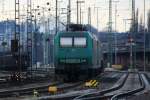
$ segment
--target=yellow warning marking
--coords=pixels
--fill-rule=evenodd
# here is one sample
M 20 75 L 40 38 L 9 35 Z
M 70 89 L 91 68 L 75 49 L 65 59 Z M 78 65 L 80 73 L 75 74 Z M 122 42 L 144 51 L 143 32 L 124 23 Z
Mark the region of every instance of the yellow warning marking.
M 98 81 L 94 80 L 93 80 L 91 84 L 93 85 L 94 84 Z
M 48 89 L 49 92 L 52 93 L 56 93 L 58 90 L 56 86 L 50 86 Z
M 91 83 L 90 82 L 86 82 L 85 85 L 86 87 L 90 87 L 91 85 Z
M 97 81 L 96 83 L 92 85 L 95 87 L 98 85 L 98 82 Z
M 88 81 L 91 83 L 92 83 L 93 80 Z
M 85 86 L 88 87 L 96 87 L 97 86 L 99 82 L 96 80 L 90 80 L 90 81 L 85 83 Z

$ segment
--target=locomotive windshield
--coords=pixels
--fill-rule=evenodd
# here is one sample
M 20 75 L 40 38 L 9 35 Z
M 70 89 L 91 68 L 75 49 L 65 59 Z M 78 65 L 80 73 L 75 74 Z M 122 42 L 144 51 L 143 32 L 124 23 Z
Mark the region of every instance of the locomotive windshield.
M 87 43 L 86 37 L 61 37 L 60 40 L 60 46 L 63 47 L 86 47 Z
M 71 47 L 73 42 L 72 43 L 73 39 L 72 37 L 61 37 L 60 40 L 60 45 L 63 47 Z
M 85 47 L 86 45 L 86 38 L 84 37 L 75 37 L 74 40 L 74 46 L 79 47 Z

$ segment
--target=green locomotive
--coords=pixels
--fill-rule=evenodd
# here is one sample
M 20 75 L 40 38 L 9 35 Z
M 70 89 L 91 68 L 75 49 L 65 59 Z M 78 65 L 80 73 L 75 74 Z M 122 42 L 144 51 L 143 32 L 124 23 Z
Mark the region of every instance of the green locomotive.
M 78 27 L 77 29 L 77 26 L 75 31 L 73 28 L 73 30 L 58 32 L 59 33 L 55 35 L 54 42 L 54 48 L 55 52 L 54 52 L 55 70 L 55 74 L 60 77 L 61 77 L 65 80 L 76 80 L 80 77 L 88 78 L 96 75 L 100 73 L 103 69 L 103 62 L 101 48 L 101 44 L 96 35 L 92 34 L 92 33 L 82 29 Z

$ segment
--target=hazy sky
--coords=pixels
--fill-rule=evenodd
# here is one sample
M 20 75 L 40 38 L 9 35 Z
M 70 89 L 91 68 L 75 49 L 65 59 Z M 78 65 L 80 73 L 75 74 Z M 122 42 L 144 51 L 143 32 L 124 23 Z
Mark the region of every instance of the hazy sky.
M 92 19 L 92 26 L 93 24 L 96 28 L 97 26 L 97 9 L 94 9 L 94 5 L 96 7 L 100 7 L 98 12 L 99 14 L 98 22 L 99 30 L 103 30 L 106 29 L 108 21 L 108 6 L 109 0 L 83 0 L 86 2 L 83 4 L 81 4 L 82 8 L 82 23 L 86 24 L 87 22 L 88 24 L 87 15 L 88 7 L 91 7 L 92 16 L 91 21 Z M 120 31 L 125 31 L 125 24 L 123 20 L 124 19 L 130 19 L 131 17 L 131 1 L 133 0 L 120 0 L 119 1 L 117 4 L 118 11 L 117 15 L 117 30 Z M 0 20 L 6 20 L 7 18 L 12 19 L 14 19 L 14 1 L 16 0 L 0 0 Z M 49 13 L 55 14 L 54 11 L 55 4 L 55 0 L 32 0 L 34 7 L 34 8 L 38 5 L 49 8 L 50 7 L 46 6 L 46 2 L 51 2 L 51 7 L 53 7 L 53 11 L 52 11 Z M 76 22 L 76 0 L 71 0 L 72 4 L 72 17 L 71 15 L 72 22 Z M 136 8 L 139 8 L 139 17 L 142 16 L 143 16 L 143 1 L 145 0 L 135 0 L 136 2 Z M 26 12 L 26 4 L 27 0 L 20 0 L 21 8 L 21 15 L 25 14 Z M 59 8 L 66 8 L 68 0 L 57 0 L 61 2 L 59 2 Z M 146 10 L 150 9 L 150 0 L 146 0 Z M 115 7 L 115 3 L 113 2 L 113 26 L 114 28 L 114 23 Z M 129 20 L 127 23 L 127 29 L 129 28 L 130 22 Z M 66 18 L 65 15 L 61 15 L 61 18 L 64 19 Z M 112 0 L 114 1 L 118 1 L 118 0 Z M 61 10 L 60 13 L 62 12 Z M 24 9 L 24 13 L 23 11 Z

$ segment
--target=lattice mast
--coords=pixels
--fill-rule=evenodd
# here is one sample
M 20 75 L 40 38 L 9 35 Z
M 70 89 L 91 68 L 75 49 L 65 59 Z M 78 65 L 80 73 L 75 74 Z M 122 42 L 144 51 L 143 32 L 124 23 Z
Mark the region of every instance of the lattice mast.
M 136 30 L 136 23 L 135 19 L 136 21 L 135 14 L 135 0 L 132 0 L 132 30 L 131 37 L 133 38 L 133 42 L 136 43 L 136 38 L 135 34 Z M 130 51 L 133 52 L 133 57 L 131 59 L 134 61 L 132 63 L 134 64 L 131 66 L 135 68 L 136 66 L 136 46 L 135 44 L 133 48 L 131 49 L 134 49 Z
M 88 11 L 88 24 L 90 27 L 90 32 L 91 30 L 91 8 L 89 6 Z
M 67 11 L 68 9 L 67 20 L 67 24 L 70 24 L 71 22 L 71 0 L 68 0 L 68 7 Z
M 108 38 L 108 67 L 111 67 L 112 63 L 112 42 L 111 44 L 112 40 L 112 0 L 109 0 L 109 17 L 108 30 L 108 35 L 109 33 Z
M 32 3 L 31 0 L 27 0 L 27 48 L 28 60 L 28 64 L 30 68 L 31 66 L 31 72 L 32 70 L 32 5 L 31 7 Z
M 132 32 L 135 32 L 135 0 L 132 0 Z
M 13 54 L 16 59 L 17 66 L 17 70 L 20 74 L 21 70 L 21 50 L 20 46 L 21 48 L 20 43 L 20 1 L 19 0 L 15 0 L 15 36 L 13 41 L 12 39 L 13 43 L 12 41 L 12 45 L 14 49 L 13 51 L 12 49 L 13 53 Z
M 56 9 L 55 7 L 56 13 L 55 11 L 56 15 L 55 13 L 56 16 L 55 23 L 55 32 L 57 35 L 58 27 L 58 0 L 56 0 L 55 5 L 56 3 Z

